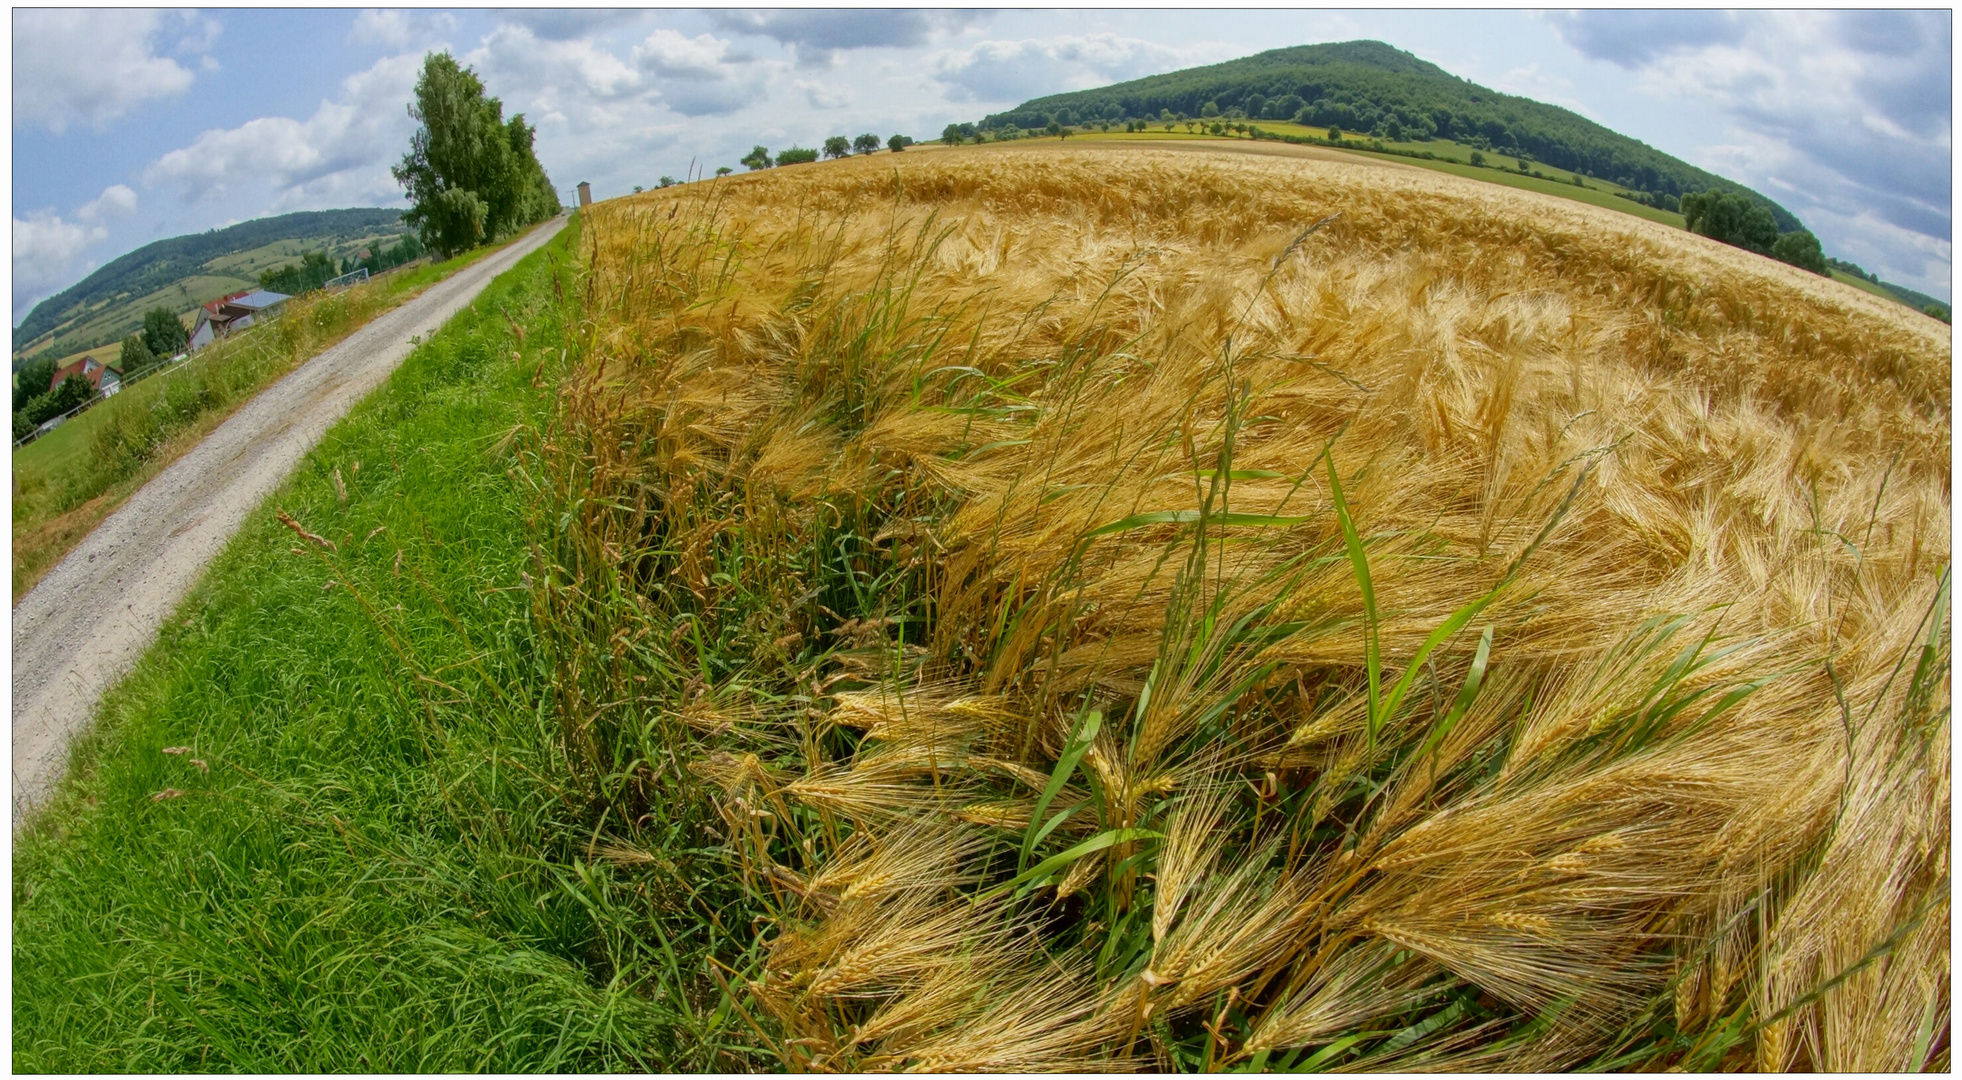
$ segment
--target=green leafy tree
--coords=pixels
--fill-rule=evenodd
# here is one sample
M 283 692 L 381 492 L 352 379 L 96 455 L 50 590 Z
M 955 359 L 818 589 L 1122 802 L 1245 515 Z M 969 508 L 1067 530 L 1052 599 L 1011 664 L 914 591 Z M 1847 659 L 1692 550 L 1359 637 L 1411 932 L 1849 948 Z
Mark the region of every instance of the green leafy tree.
M 1830 276 L 1820 243 L 1814 235 L 1805 230 L 1798 230 L 1780 235 L 1772 246 L 1771 254 L 1781 261 L 1824 276 Z
M 856 137 L 853 141 L 853 148 L 856 153 L 863 155 L 874 153 L 882 146 L 882 140 L 874 134 L 865 133 Z
M 486 96 L 483 84 L 472 69 L 460 66 L 448 53 L 427 54 L 409 114 L 420 123 L 409 152 L 391 172 L 406 189 L 412 208 L 403 216 L 429 248 L 446 257 L 559 212 L 558 195 L 534 155 L 534 132 L 519 114 L 505 122 L 500 99 Z
M 1337 125 L 1330 125 L 1327 129 L 1327 135 L 1330 140 L 1335 141 L 1340 141 L 1344 133 L 1342 128 Z
M 944 144 L 951 146 L 959 145 L 965 140 L 960 125 L 950 123 L 943 128 L 941 139 Z
M 819 151 L 811 148 L 789 147 L 777 154 L 776 165 L 783 166 L 811 163 L 817 161 L 819 156 Z
M 766 169 L 772 167 L 772 159 L 767 148 L 760 144 L 753 147 L 752 151 L 741 159 L 739 163 L 745 166 L 751 171 Z
M 732 173 L 733 169 L 728 166 L 718 166 L 714 173 L 718 177 L 726 176 Z
M 657 184 L 658 188 L 665 189 L 676 185 L 677 181 L 670 176 L 664 175 L 659 178 Z
M 1219 116 L 1221 111 L 1219 106 L 1216 101 L 1208 100 L 1201 107 L 1199 115 L 1203 118 L 1211 118 Z
M 57 388 L 30 401 L 23 410 L 29 422 L 36 427 L 89 401 L 95 395 L 95 387 L 87 378 L 78 374 L 71 374 L 64 379 Z
M 845 136 L 832 136 L 825 139 L 822 145 L 823 157 L 828 160 L 839 159 L 849 156 L 851 149 L 850 141 Z
M 314 251 L 305 253 L 300 264 L 281 267 L 260 275 L 260 286 L 265 289 L 289 295 L 297 295 L 317 289 L 336 276 L 337 265 L 323 252 Z M 148 327 L 148 316 L 146 316 L 146 332 Z
M 1771 254 L 1779 238 L 1777 222 L 1768 208 L 1742 193 L 1720 189 L 1711 189 L 1701 193 L 1684 196 L 1680 203 L 1689 231 L 1761 254 Z
M 143 334 L 131 334 L 122 341 L 118 366 L 124 377 L 132 376 L 153 365 L 158 358 L 149 348 Z
M 914 141 L 910 137 L 894 133 L 887 141 L 887 146 L 889 150 L 895 153 L 902 151 Z
M 1924 313 L 1944 323 L 1951 323 L 1951 309 L 1938 303 L 1929 305 L 1923 309 Z
M 58 365 L 58 360 L 50 355 L 27 360 L 15 373 L 12 410 L 18 413 L 30 400 L 48 393 Z
M 1484 167 L 1486 163 L 1486 159 L 1481 152 L 1475 150 L 1470 153 L 1469 163 L 1475 167 Z

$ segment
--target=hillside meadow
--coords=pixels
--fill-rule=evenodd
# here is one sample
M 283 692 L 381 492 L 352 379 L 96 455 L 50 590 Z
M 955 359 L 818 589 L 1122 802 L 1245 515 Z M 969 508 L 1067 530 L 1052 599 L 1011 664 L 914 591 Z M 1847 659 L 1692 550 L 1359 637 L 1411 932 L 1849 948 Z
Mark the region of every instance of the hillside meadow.
M 1122 145 L 979 148 L 768 173 L 598 204 L 586 223 L 590 343 L 544 447 L 561 528 L 541 540 L 537 596 L 570 760 L 614 785 L 602 833 L 621 866 L 662 856 L 638 824 L 709 806 L 729 864 L 769 917 L 741 991 L 788 1068 L 1913 1069 L 1947 1064 L 1949 343 L 1934 322 L 1853 289 L 1639 219 L 1413 170 Z

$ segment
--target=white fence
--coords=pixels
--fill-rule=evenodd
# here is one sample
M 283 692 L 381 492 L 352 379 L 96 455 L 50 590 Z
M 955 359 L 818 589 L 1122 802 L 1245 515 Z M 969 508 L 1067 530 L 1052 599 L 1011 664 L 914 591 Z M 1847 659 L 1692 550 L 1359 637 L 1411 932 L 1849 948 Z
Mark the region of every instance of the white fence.
M 363 267 L 331 279 L 324 283 L 323 288 L 330 290 L 345 288 L 369 280 L 369 270 Z
M 165 374 L 189 367 L 192 361 L 200 356 L 211 356 L 208 347 L 194 352 L 181 353 L 120 382 L 115 393 L 119 393 L 154 376 Z M 108 400 L 116 394 L 102 395 L 98 393 L 83 403 L 41 424 L 25 436 L 13 442 L 13 449 L 17 450 L 45 435 L 74 416 Z M 254 317 L 254 326 L 265 325 L 283 313 L 283 305 L 263 312 Z

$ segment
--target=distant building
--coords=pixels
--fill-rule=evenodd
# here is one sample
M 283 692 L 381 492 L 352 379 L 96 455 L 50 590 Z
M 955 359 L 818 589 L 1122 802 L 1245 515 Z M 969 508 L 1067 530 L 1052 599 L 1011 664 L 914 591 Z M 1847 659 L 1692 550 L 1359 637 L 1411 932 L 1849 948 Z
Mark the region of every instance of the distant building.
M 70 376 L 79 375 L 89 380 L 104 397 L 113 396 L 120 388 L 122 374 L 113 361 L 106 363 L 91 356 L 86 356 L 56 370 L 48 387 L 51 392 Z
M 582 208 L 591 205 L 591 196 L 589 183 L 582 181 L 577 186 L 579 204 Z
M 198 311 L 190 339 L 190 349 L 195 350 L 231 333 L 249 327 L 263 312 L 269 312 L 291 298 L 287 295 L 263 290 L 247 290 L 203 304 Z

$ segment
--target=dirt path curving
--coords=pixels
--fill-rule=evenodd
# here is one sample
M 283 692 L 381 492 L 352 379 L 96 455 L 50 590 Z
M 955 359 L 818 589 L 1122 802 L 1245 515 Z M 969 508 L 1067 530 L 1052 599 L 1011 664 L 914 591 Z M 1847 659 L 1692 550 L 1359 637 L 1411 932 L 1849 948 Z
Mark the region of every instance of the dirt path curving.
M 12 671 L 13 731 L 13 820 L 16 828 L 51 795 L 65 768 L 70 744 L 90 725 L 102 693 L 127 673 L 156 636 L 158 628 L 241 524 L 281 483 L 331 426 L 383 381 L 410 352 L 412 339 L 427 338 L 478 295 L 490 281 L 555 235 L 566 221 L 561 216 L 439 283 L 308 361 L 251 400 L 196 447 L 148 482 L 107 518 L 13 608 Z

